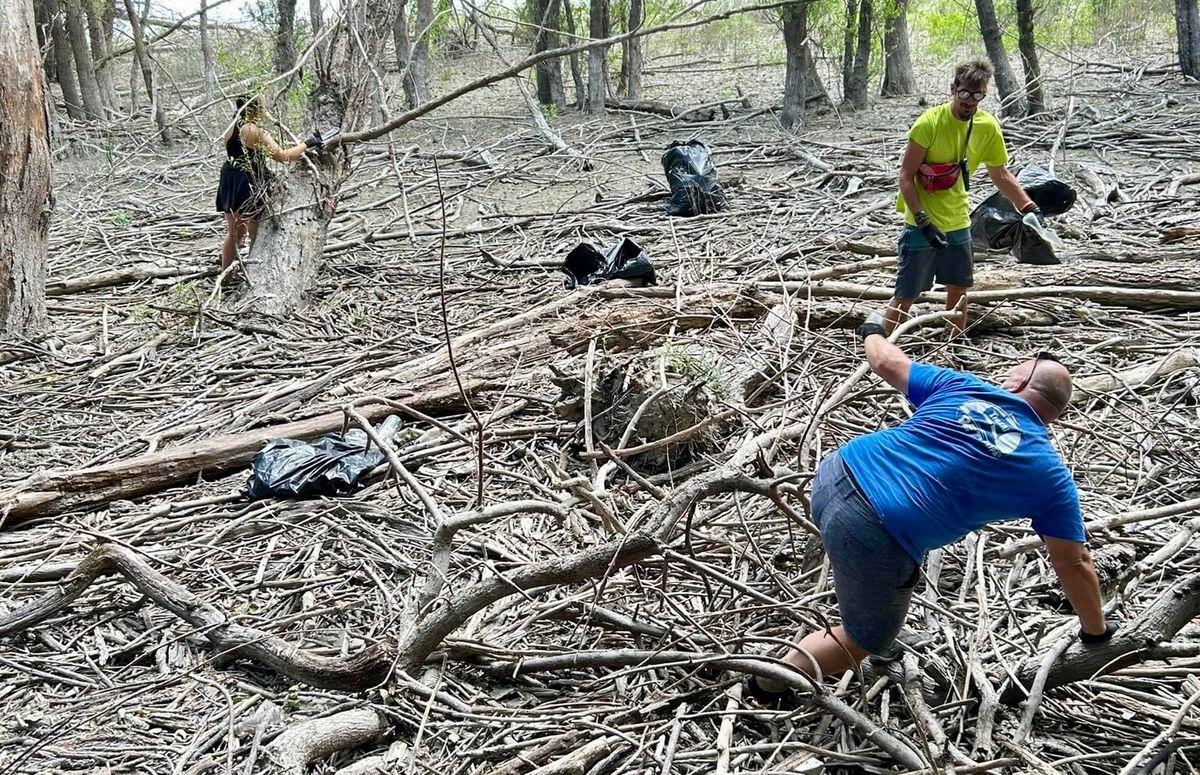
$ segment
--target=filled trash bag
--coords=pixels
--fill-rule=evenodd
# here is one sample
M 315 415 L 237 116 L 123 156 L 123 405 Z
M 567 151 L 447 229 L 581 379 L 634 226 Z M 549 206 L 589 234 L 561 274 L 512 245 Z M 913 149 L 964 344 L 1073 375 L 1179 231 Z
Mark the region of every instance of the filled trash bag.
M 251 473 L 244 492 L 250 500 L 272 497 L 299 497 L 315 495 L 345 496 L 356 489 L 362 476 L 380 464 L 385 458 L 383 451 L 373 443 L 367 448 L 368 436 L 362 429 L 353 429 L 344 434 L 328 434 L 311 443 L 293 439 L 279 439 L 269 442 L 254 458 L 251 464 Z M 390 439 L 399 427 L 400 417 L 390 416 L 375 430 L 383 439 Z
M 1010 249 L 1020 263 L 1045 265 L 1060 263 L 1054 252 L 1053 233 L 1044 227 L 1039 230 L 1032 224 L 1023 221 L 1022 216 L 1001 193 L 996 192 L 981 203 L 971 214 L 971 233 L 973 245 L 979 249 L 1003 250 Z M 1076 192 L 1069 184 L 1050 175 L 1048 171 L 1034 164 L 1028 164 L 1017 174 L 1017 180 L 1046 217 L 1066 213 L 1076 201 Z
M 619 241 L 610 246 L 602 252 L 590 243 L 581 243 L 568 254 L 560 268 L 566 274 L 565 287 L 572 288 L 611 279 L 626 279 L 640 281 L 644 285 L 656 285 L 655 271 L 649 258 L 642 248 L 630 238 L 624 237 Z
M 671 194 L 666 208 L 669 215 L 686 217 L 720 211 L 727 206 L 727 198 L 718 181 L 717 170 L 713 164 L 709 147 L 698 139 L 685 142 L 679 141 L 672 142 L 663 153 L 661 160 Z

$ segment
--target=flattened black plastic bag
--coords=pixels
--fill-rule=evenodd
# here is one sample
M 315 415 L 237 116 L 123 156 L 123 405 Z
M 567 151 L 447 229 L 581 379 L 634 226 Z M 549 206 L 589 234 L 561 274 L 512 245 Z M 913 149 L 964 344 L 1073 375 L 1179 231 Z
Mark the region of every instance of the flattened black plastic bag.
M 712 161 L 709 147 L 698 139 L 685 142 L 679 141 L 672 142 L 663 153 L 661 160 L 671 193 L 667 208 L 668 215 L 686 217 L 720 211 L 727 206 L 727 198 L 718 181 L 718 173 Z
M 253 459 L 244 494 L 251 500 L 273 497 L 299 497 L 317 495 L 345 496 L 357 488 L 361 477 L 384 460 L 385 454 L 373 443 L 367 446 L 368 436 L 362 429 L 352 429 L 344 435 L 338 433 L 325 435 L 311 443 L 293 439 L 278 439 L 270 442 Z M 390 416 L 376 430 L 383 439 L 390 439 L 400 424 L 400 417 Z
M 568 254 L 560 268 L 566 275 L 564 286 L 571 288 L 611 279 L 625 279 L 641 281 L 643 285 L 656 285 L 655 271 L 649 258 L 642 248 L 630 238 L 624 237 L 619 241 L 602 251 L 589 243 L 581 243 Z
M 981 203 L 971 214 L 971 232 L 973 245 L 980 249 L 1002 250 L 1010 248 L 1019 263 L 1046 265 L 1060 263 L 1051 244 L 1034 229 L 1022 222 L 1022 216 L 1001 193 L 996 192 Z M 1017 180 L 1046 217 L 1059 215 L 1068 211 L 1076 201 L 1076 192 L 1069 184 L 1050 175 L 1048 171 L 1035 164 L 1028 164 L 1018 173 Z

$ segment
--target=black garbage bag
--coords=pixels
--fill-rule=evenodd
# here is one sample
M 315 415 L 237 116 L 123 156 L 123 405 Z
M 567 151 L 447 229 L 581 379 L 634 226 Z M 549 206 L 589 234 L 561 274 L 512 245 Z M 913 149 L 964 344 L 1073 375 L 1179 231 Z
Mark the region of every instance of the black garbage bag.
M 630 238 L 625 236 L 602 252 L 590 243 L 580 243 L 567 255 L 561 268 L 566 275 L 564 284 L 568 288 L 574 288 L 579 285 L 589 285 L 603 280 L 616 279 L 640 280 L 643 285 L 656 285 L 655 271 L 649 258 L 642 248 Z
M 293 439 L 279 439 L 271 441 L 254 457 L 244 494 L 251 500 L 273 497 L 299 497 L 315 495 L 343 496 L 355 491 L 361 477 L 384 460 L 385 454 L 373 443 L 367 448 L 368 436 L 362 429 L 353 429 L 344 434 L 328 434 L 311 443 Z M 390 416 L 376 430 L 380 436 L 388 440 L 400 425 L 399 417 Z
M 672 142 L 663 153 L 661 160 L 671 193 L 667 208 L 668 215 L 686 217 L 720 211 L 727 206 L 727 198 L 718 181 L 717 170 L 713 164 L 709 147 L 698 139 L 685 142 L 679 141 Z
M 971 214 L 971 235 L 975 248 L 997 250 L 1010 249 L 1020 263 L 1046 265 L 1060 263 L 1051 244 L 1033 229 L 1022 222 L 1022 216 L 1001 193 L 996 192 L 981 203 Z M 1066 213 L 1075 203 L 1077 195 L 1072 187 L 1036 164 L 1028 164 L 1017 174 L 1017 180 L 1046 217 Z

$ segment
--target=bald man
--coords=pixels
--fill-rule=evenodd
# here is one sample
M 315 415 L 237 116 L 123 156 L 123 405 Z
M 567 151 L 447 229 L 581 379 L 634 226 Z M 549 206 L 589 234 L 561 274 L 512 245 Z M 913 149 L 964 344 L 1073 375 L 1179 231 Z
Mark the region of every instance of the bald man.
M 813 677 L 842 672 L 870 654 L 888 655 L 906 616 L 926 552 L 951 543 L 992 522 L 1026 516 L 1045 543 L 1056 574 L 1079 619 L 1081 640 L 1088 644 L 1105 642 L 1116 630 L 1105 619 L 1097 577 L 1087 550 L 1078 494 L 1071 475 L 1050 442 L 1046 427 L 1066 410 L 1072 391 L 1070 374 L 1062 364 L 1045 353 L 1016 365 L 999 387 L 964 373 L 913 362 L 888 339 L 880 322 L 870 321 L 859 328 L 870 369 L 912 402 L 914 414 L 900 425 L 856 438 L 823 460 L 813 481 L 811 509 L 830 560 L 841 625 L 808 634 L 784 660 Z M 767 679 L 751 679 L 749 689 L 761 698 L 785 688 Z

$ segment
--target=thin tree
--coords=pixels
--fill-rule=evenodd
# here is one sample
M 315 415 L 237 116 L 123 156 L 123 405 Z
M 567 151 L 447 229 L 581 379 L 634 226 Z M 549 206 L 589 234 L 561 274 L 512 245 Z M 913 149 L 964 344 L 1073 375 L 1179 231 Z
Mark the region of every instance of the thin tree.
M 636 100 L 640 97 L 642 72 L 644 60 L 644 45 L 645 41 L 641 38 L 629 38 L 622 46 L 622 66 L 620 80 L 624 94 L 630 99 Z M 642 25 L 644 20 L 644 5 L 643 0 L 630 0 L 629 7 L 627 30 L 632 31 L 639 29 Z
M 994 7 L 993 0 L 975 0 L 981 33 L 987 54 L 994 67 L 994 80 L 1000 95 L 1003 114 L 1007 116 L 1021 115 L 1023 109 L 1019 86 L 1016 80 L 1003 43 L 1002 32 Z
M 1016 0 L 1016 9 L 1019 38 L 1019 47 L 1025 78 L 1026 115 L 1033 115 L 1043 112 L 1046 107 L 1045 98 L 1035 39 L 1035 12 L 1033 0 Z
M 415 23 L 416 37 L 412 49 L 410 66 L 411 80 L 411 93 L 409 93 L 409 105 L 416 106 L 431 99 L 431 62 L 430 37 L 434 14 L 433 0 L 417 0 Z
M 207 10 L 208 0 L 200 0 L 199 31 L 205 93 L 207 99 L 212 100 L 217 91 L 217 81 L 215 55 L 209 24 Z
M 309 0 L 310 26 L 314 37 L 320 32 L 323 26 L 323 12 L 321 0 Z M 403 0 L 398 0 L 397 4 L 403 4 Z
M 88 37 L 83 20 L 83 16 L 79 0 L 66 0 L 64 6 L 66 27 L 75 64 L 84 110 L 90 117 L 101 118 L 105 115 L 98 85 L 94 72 Z
M 588 94 L 587 111 L 596 115 L 605 113 L 607 46 L 599 46 L 589 50 Z M 609 23 L 609 13 L 608 0 L 590 0 L 589 29 L 589 36 L 594 40 L 604 39 L 608 37 Z
M 133 7 L 132 0 L 123 0 L 130 25 L 135 47 L 136 61 L 140 70 L 161 138 L 164 143 L 169 143 L 170 139 L 167 122 L 161 103 L 156 97 L 150 56 L 143 36 L 144 32 L 142 20 Z
M 101 11 L 102 7 L 112 6 L 112 0 L 92 0 L 85 9 L 85 14 L 90 42 L 94 71 L 102 102 L 106 111 L 111 113 L 116 111 L 117 97 L 109 64 L 110 40 L 107 31 L 105 18 L 107 14 Z
M 62 92 L 67 114 L 72 120 L 84 120 L 87 116 L 80 94 L 76 73 L 72 60 L 70 44 L 64 26 L 62 14 L 54 14 L 50 22 L 57 81 Z
M 911 58 L 907 22 L 907 16 L 910 0 L 889 0 L 885 14 L 884 49 L 884 73 L 881 88 L 881 97 L 911 95 L 918 91 Z
M 296 56 L 294 37 L 294 28 L 296 0 L 277 0 L 277 27 L 275 39 L 274 65 L 276 73 L 280 74 L 288 72 L 295 66 Z
M 33 5 L 27 0 L 0 0 L 0 126 L 7 137 L 0 145 L 0 180 L 6 181 L 0 188 L 0 333 L 9 336 L 30 337 L 42 331 L 46 324 L 45 287 L 49 219 L 53 202 L 51 190 L 51 161 L 45 108 L 44 73 L 34 25 Z
M 534 42 L 534 52 L 540 52 L 559 47 L 561 44 L 558 33 L 560 26 L 561 6 L 562 0 L 529 0 L 528 7 L 531 22 L 535 25 Z M 543 105 L 551 105 L 560 111 L 566 107 L 566 102 L 562 74 L 561 59 L 553 58 L 540 63 L 535 68 L 535 75 L 538 102 Z
M 1175 14 L 1179 63 L 1182 75 L 1200 80 L 1200 14 L 1197 0 L 1175 0 Z
M 808 102 L 829 100 L 816 68 L 809 44 L 807 20 L 810 0 L 805 0 L 781 8 L 781 16 L 786 56 L 783 104 L 779 122 L 786 128 L 800 127 L 803 123 L 804 112 Z
M 580 54 L 574 50 L 569 56 L 570 67 L 575 94 L 575 108 L 584 108 L 586 89 L 582 76 L 582 69 L 580 59 Z M 577 30 L 570 0 L 565 0 L 563 4 L 564 14 L 568 34 L 573 41 L 577 40 Z
M 864 109 L 869 105 L 868 83 L 871 43 L 872 9 L 871 0 L 861 0 L 857 16 L 857 40 L 852 64 L 846 83 L 845 99 L 857 109 Z

